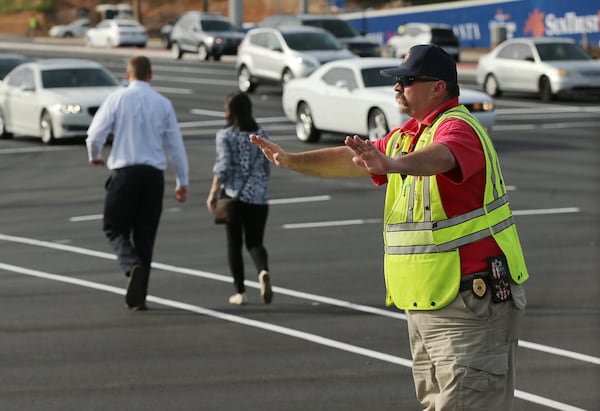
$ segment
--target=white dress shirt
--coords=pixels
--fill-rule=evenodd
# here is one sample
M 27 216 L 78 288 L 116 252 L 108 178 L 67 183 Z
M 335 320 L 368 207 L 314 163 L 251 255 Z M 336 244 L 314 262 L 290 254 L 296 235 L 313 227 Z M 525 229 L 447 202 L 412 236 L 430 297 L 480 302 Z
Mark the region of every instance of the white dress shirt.
M 189 166 L 183 140 L 172 104 L 169 100 L 152 89 L 147 81 L 132 81 L 126 88 L 117 91 L 108 96 L 95 115 L 88 129 L 86 143 L 90 161 L 98 159 L 109 135 L 113 134 L 112 148 L 107 160 L 107 167 L 112 170 L 134 165 L 148 165 L 164 171 L 167 167 L 167 153 L 173 165 L 178 186 L 187 186 L 189 182 Z

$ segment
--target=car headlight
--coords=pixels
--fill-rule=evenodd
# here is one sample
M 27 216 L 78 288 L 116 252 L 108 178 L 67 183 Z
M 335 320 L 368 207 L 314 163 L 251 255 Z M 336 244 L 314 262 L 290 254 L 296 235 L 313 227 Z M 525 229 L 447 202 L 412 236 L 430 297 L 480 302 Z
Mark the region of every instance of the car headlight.
M 321 65 L 320 64 L 317 60 L 309 56 L 296 56 L 296 61 L 298 64 L 306 66 L 308 68 L 312 69 L 316 68 Z
M 470 104 L 466 104 L 466 106 L 469 110 L 471 112 L 490 112 L 495 110 L 495 106 L 494 102 L 489 101 L 486 101 L 482 102 L 478 102 Z
M 495 109 L 495 103 L 490 101 L 486 101 L 482 103 L 482 107 L 483 111 L 494 111 Z
M 212 47 L 213 43 L 214 43 L 216 42 L 214 37 L 213 37 L 210 36 L 205 38 L 205 43 L 206 41 L 207 46 Z M 217 41 L 222 41 L 222 39 L 218 38 L 217 37 Z M 217 44 L 219 44 L 220 43 L 215 43 Z
M 579 76 L 579 73 L 577 71 L 561 69 L 558 69 L 557 71 L 557 75 L 559 78 L 568 77 L 575 77 Z
M 50 109 L 55 112 L 61 112 L 67 114 L 76 114 L 81 112 L 81 106 L 77 104 L 56 104 L 52 106 L 51 105 Z

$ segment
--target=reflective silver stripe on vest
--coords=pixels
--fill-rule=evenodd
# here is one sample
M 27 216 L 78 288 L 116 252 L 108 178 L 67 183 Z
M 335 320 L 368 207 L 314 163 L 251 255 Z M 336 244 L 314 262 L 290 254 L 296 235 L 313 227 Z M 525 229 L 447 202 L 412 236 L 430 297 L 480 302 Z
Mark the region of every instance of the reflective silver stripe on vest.
M 442 252 L 452 250 L 457 248 L 480 240 L 489 237 L 493 234 L 497 234 L 510 226 L 514 225 L 514 219 L 512 216 L 495 225 L 490 229 L 486 229 L 454 240 L 446 243 L 440 244 L 438 247 L 439 251 Z
M 414 246 L 390 246 L 385 249 L 386 254 L 391 255 L 427 254 L 451 251 L 460 247 L 483 239 L 499 233 L 505 229 L 515 224 L 513 216 L 508 218 L 495 225 L 490 229 L 486 229 L 467 235 L 446 243 L 441 244 L 437 246 L 434 244 Z M 423 225 L 426 223 L 413 223 L 412 225 Z
M 447 228 L 467 221 L 485 215 L 485 211 L 483 207 L 448 219 L 432 222 L 430 221 L 405 223 L 389 224 L 385 227 L 387 232 L 411 231 L 424 230 L 433 230 Z M 500 198 L 491 202 L 487 206 L 488 213 L 508 203 L 508 196 L 505 195 Z M 426 208 L 430 208 L 427 202 Z M 430 215 L 430 210 L 427 211 Z
M 450 227 L 464 222 L 484 215 L 485 211 L 483 207 L 445 220 L 436 221 L 434 229 L 440 229 Z M 504 195 L 488 204 L 487 207 L 488 213 L 502 206 L 508 202 L 508 196 Z
M 424 177 L 423 191 L 424 195 L 423 208 L 424 206 L 424 221 L 431 221 L 430 189 L 431 179 L 436 177 Z

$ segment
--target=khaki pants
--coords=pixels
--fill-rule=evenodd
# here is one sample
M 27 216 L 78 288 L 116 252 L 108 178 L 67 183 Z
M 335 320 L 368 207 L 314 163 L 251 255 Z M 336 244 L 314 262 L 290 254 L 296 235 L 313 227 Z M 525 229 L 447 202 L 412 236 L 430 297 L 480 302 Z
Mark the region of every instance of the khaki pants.
M 525 306 L 524 287 L 511 283 L 513 300 L 496 304 L 491 302 L 489 290 L 482 299 L 477 298 L 471 290 L 461 291 L 451 304 L 439 310 L 429 311 L 406 311 L 413 364 L 413 375 L 417 397 L 426 411 L 473 411 L 490 410 L 507 411 L 512 409 L 515 385 L 517 345 Z

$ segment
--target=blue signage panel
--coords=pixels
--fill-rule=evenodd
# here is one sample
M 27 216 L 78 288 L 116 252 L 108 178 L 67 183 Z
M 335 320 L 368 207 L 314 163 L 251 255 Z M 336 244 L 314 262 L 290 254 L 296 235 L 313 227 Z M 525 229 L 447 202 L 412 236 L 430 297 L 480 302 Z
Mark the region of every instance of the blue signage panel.
M 341 16 L 351 22 L 359 31 L 363 30 L 372 38 L 383 44 L 397 31 L 399 25 L 409 22 L 443 23 L 451 25 L 461 41 L 461 47 L 484 48 L 491 48 L 493 34 L 501 26 L 507 38 L 518 37 L 570 37 L 581 44 L 600 47 L 600 5 L 598 1 L 580 0 L 514 0 L 512 1 L 483 1 L 479 2 L 469 1 L 461 1 L 428 6 L 410 7 L 377 11 L 368 10 L 358 13 L 351 13 Z

